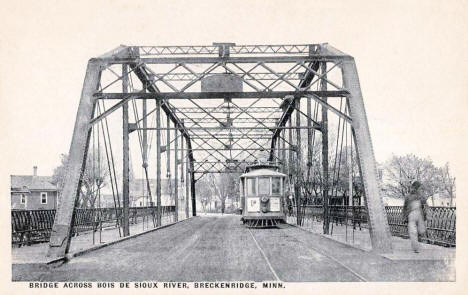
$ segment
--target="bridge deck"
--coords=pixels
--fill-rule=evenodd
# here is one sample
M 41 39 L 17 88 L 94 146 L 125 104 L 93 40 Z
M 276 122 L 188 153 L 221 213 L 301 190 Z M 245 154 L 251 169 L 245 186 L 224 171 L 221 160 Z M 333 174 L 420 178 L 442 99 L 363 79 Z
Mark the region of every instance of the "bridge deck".
M 13 269 L 13 280 L 66 281 L 244 281 L 268 281 L 272 280 L 293 281 L 450 281 L 455 279 L 453 261 L 443 261 L 407 260 L 393 261 L 372 253 L 363 251 L 303 230 L 284 224 L 280 229 L 247 229 L 240 223 L 239 216 L 227 215 L 198 217 L 151 233 L 97 250 L 76 258 L 58 268 Z

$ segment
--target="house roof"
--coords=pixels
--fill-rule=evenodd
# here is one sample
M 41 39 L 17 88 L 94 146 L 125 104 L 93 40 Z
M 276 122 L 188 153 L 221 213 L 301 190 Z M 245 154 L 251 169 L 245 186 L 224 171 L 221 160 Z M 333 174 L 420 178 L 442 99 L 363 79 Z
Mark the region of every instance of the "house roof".
M 56 191 L 57 189 L 56 185 L 52 184 L 52 176 L 44 176 L 22 175 L 11 175 L 11 192 L 28 192 L 31 190 L 39 190 Z

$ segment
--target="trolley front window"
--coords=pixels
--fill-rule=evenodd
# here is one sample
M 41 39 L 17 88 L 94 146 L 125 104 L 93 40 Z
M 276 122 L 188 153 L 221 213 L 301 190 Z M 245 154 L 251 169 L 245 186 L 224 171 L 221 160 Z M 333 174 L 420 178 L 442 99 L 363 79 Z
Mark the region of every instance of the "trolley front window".
M 256 196 L 256 179 L 254 178 L 247 178 L 247 196 Z
M 258 180 L 259 181 L 258 185 L 258 189 L 259 195 L 269 195 L 270 193 L 270 178 L 268 177 L 259 177 Z
M 278 195 L 282 192 L 280 190 L 281 182 L 281 178 L 277 177 L 273 177 L 272 180 L 272 194 L 274 195 Z

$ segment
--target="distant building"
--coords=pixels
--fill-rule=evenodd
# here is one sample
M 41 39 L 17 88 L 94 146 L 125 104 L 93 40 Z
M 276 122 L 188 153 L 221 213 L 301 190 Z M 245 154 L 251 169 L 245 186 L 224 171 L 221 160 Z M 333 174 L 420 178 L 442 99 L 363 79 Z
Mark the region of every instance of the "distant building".
M 140 178 L 134 178 L 130 183 L 130 206 L 135 207 L 149 206 L 152 201 L 154 206 L 156 204 L 156 179 L 150 178 L 147 183 L 146 179 Z M 174 186 L 175 184 L 174 179 L 161 179 L 161 206 L 167 206 L 174 205 Z M 181 186 L 181 184 L 179 181 L 179 200 L 185 194 Z M 152 199 L 149 199 L 148 188 L 148 182 L 150 187 Z
M 149 196 L 146 179 L 136 178 L 130 181 L 129 193 L 130 207 L 143 207 L 152 205 L 156 206 L 156 179 L 149 179 L 149 183 L 151 192 L 151 200 Z M 167 206 L 174 205 L 174 199 L 173 195 L 174 189 L 174 180 L 171 181 L 171 188 L 172 194 L 169 193 L 169 183 L 168 179 L 161 179 L 161 206 Z M 114 197 L 110 191 L 110 188 L 106 187 L 105 191 L 102 191 L 100 200 L 96 200 L 96 206 L 99 206 L 99 202 L 101 208 L 105 208 L 114 207 L 114 202 L 118 204 L 117 196 L 116 192 Z M 183 188 L 179 181 L 179 199 L 182 199 L 185 194 L 185 188 Z M 122 207 L 122 191 L 119 189 L 120 203 Z
M 11 209 L 18 210 L 22 209 L 25 210 L 53 209 L 57 209 L 57 189 L 56 185 L 52 184 L 52 176 L 37 176 L 37 166 L 33 166 L 33 175 L 11 175 Z

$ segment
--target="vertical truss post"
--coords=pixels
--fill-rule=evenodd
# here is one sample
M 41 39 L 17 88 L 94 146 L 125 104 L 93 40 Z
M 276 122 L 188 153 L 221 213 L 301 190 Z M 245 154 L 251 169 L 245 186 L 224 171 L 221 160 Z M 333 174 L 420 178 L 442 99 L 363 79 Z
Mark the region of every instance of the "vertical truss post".
M 190 160 L 190 176 L 191 194 L 192 212 L 192 216 L 196 216 L 196 199 L 195 184 L 196 180 L 195 179 L 194 164 L 192 160 Z
M 280 143 L 280 138 L 278 137 L 277 136 L 275 145 L 277 150 L 276 155 L 276 160 L 275 160 L 278 166 L 282 163 L 279 162 L 281 162 L 280 157 L 281 150 Z
M 148 184 L 147 173 L 148 160 L 147 159 L 148 144 L 147 139 L 147 100 L 143 98 L 142 105 L 142 124 L 143 128 L 142 133 L 142 144 L 143 148 L 142 155 L 143 161 L 142 166 L 145 171 L 146 178 L 144 183 Z M 146 91 L 147 85 L 144 85 L 143 90 L 145 93 Z M 145 190 L 145 186 L 143 186 L 143 191 Z M 150 195 L 150 191 L 146 192 Z M 152 202 L 152 200 L 149 201 Z
M 156 171 L 156 199 L 157 212 L 156 220 L 157 218 L 156 226 L 161 226 L 161 169 L 161 99 L 157 97 L 156 102 L 156 147 L 157 161 L 156 166 L 157 164 Z
M 175 206 L 174 221 L 178 221 L 178 207 L 179 209 L 178 202 L 178 133 L 178 127 L 175 123 L 175 134 L 174 141 L 175 139 L 174 146 L 174 157 L 175 155 L 174 162 L 174 194 Z
M 295 192 L 296 196 L 297 218 L 297 224 L 301 226 L 301 218 L 300 214 L 301 202 L 301 188 L 300 183 L 301 185 L 302 170 L 301 166 L 302 162 L 301 146 L 301 132 L 300 125 L 301 127 L 300 112 L 300 96 L 299 98 L 295 99 L 296 117 L 296 156 L 295 165 L 296 169 L 295 174 Z
M 293 181 L 292 177 L 293 169 L 293 158 L 292 133 L 292 117 L 290 116 L 288 120 L 288 128 L 289 126 L 288 133 L 288 145 L 289 149 L 288 158 L 288 173 L 289 185 L 289 189 L 292 196 L 292 191 L 291 191 L 293 187 L 291 182 Z M 296 212 L 296 216 L 298 213 L 299 212 Z
M 346 59 L 342 64 L 343 83 L 345 88 L 350 92 L 348 99 L 350 112 L 352 119 L 352 126 L 355 130 L 354 134 L 354 138 L 361 169 L 361 175 L 364 186 L 365 198 L 369 216 L 370 233 L 373 250 L 380 253 L 387 253 L 392 252 L 392 247 L 390 231 L 383 204 L 378 183 L 376 166 L 369 128 L 356 67 L 354 59 Z
M 352 160 L 352 155 L 353 151 L 352 147 L 353 143 L 352 134 L 350 130 L 350 139 L 349 156 L 347 160 L 348 161 L 348 188 L 349 192 L 348 203 L 349 206 L 353 206 L 353 195 L 352 176 L 353 167 Z M 349 100 L 347 97 L 347 101 Z M 348 129 L 351 129 L 351 125 L 350 128 Z M 348 104 L 349 106 L 349 101 Z
M 285 146 L 286 148 L 285 137 L 285 133 L 283 130 L 281 138 L 281 142 L 280 140 L 282 146 L 281 155 L 282 169 L 282 173 L 285 173 L 286 171 L 285 164 L 286 166 L 286 151 Z
M 184 172 L 184 164 L 185 160 L 184 153 L 184 138 L 181 133 L 181 149 L 180 160 L 181 164 L 180 171 L 181 176 L 180 180 L 182 188 L 184 185 L 184 177 L 185 179 Z M 181 195 L 183 195 L 183 193 L 181 190 Z M 185 206 L 185 201 L 184 204 Z
M 311 130 L 312 124 L 311 101 L 311 97 L 307 97 L 307 128 L 308 126 L 307 133 L 307 166 L 309 170 L 310 168 L 308 167 L 312 167 L 313 158 L 312 141 L 312 128 Z
M 129 127 L 128 106 L 128 102 L 126 102 L 122 105 L 123 123 L 123 171 L 122 175 L 123 179 L 122 186 L 123 218 L 123 236 L 130 236 L 129 227 Z M 128 93 L 128 65 L 124 64 L 122 66 L 122 93 Z
M 185 173 L 185 190 L 186 188 L 185 197 L 185 212 L 187 220 L 190 216 L 189 209 L 189 189 L 190 191 L 189 182 L 189 176 L 190 178 L 189 171 L 189 152 L 188 149 L 185 155 L 186 166 Z M 187 145 L 188 147 L 188 142 Z
M 89 124 L 94 114 L 96 99 L 93 95 L 98 88 L 101 72 L 101 63 L 95 59 L 91 59 L 88 64 L 82 92 L 75 123 L 72 140 L 69 152 L 69 159 L 67 165 L 66 174 L 64 180 L 64 185 L 55 218 L 51 234 L 47 256 L 52 257 L 63 257 L 69 250 L 74 213 L 74 209 L 81 183 L 81 179 L 85 166 L 91 131 Z
M 328 145 L 328 110 L 323 104 L 321 109 L 322 115 L 322 120 L 321 124 L 322 128 L 322 168 L 323 172 L 322 183 L 323 214 L 323 230 L 324 234 L 329 234 L 329 198 L 328 194 L 329 190 L 329 167 L 328 158 L 329 154 Z M 327 90 L 327 82 L 323 79 L 327 79 L 326 78 L 326 62 L 322 62 L 320 65 L 321 69 L 321 73 L 324 75 L 322 80 L 320 82 L 320 90 L 325 91 Z M 327 97 L 323 97 L 322 100 L 327 103 Z
M 169 187 L 170 188 L 171 188 L 171 184 L 170 182 L 171 178 L 171 174 L 170 155 L 171 157 L 170 149 L 171 143 L 170 145 L 171 137 L 170 126 L 171 122 L 169 116 L 167 116 L 166 119 L 167 119 L 166 122 L 167 131 L 166 136 L 166 161 L 167 159 L 166 168 L 167 172 L 166 177 L 168 181 Z M 171 191 L 170 189 L 169 194 L 172 195 L 172 190 Z
M 274 140 L 273 138 L 274 143 L 272 145 L 274 146 L 273 155 L 273 159 L 272 157 L 271 161 L 273 164 L 273 160 L 275 164 L 278 165 L 278 157 L 276 157 L 277 154 L 279 150 L 278 145 L 278 141 L 276 137 Z

